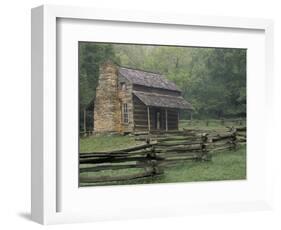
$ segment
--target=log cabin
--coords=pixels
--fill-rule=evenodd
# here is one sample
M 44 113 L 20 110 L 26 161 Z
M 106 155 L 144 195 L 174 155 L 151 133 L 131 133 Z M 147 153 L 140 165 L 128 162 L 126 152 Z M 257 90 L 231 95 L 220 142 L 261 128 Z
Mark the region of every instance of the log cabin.
M 182 97 L 180 89 L 172 82 L 168 80 L 162 74 L 123 67 L 117 65 L 109 60 L 100 66 L 100 73 L 95 97 L 92 104 L 93 108 L 93 121 L 94 133 L 116 132 L 119 133 L 131 133 L 141 131 L 164 130 L 162 131 L 177 130 L 179 127 L 179 111 L 183 109 L 192 110 L 192 105 Z

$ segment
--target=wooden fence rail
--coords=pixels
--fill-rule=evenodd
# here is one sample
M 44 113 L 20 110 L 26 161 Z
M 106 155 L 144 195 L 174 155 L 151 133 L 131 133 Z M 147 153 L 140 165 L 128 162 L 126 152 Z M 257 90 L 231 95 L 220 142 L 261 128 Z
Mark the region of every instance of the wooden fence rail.
M 123 181 L 156 176 L 163 174 L 165 169 L 184 161 L 206 161 L 211 160 L 212 153 L 227 149 L 235 149 L 238 143 L 246 143 L 246 127 L 240 127 L 238 128 L 231 128 L 227 131 L 191 130 L 163 132 L 152 132 L 148 134 L 144 133 L 135 136 L 135 140 L 145 141 L 145 144 L 119 150 L 107 152 L 100 152 L 80 153 L 80 183 L 102 183 Z M 114 171 L 119 170 L 126 170 L 129 169 L 139 169 L 143 172 L 127 173 L 123 176 L 114 174 L 110 176 L 90 176 L 86 173 L 93 172 L 100 172 L 108 170 Z

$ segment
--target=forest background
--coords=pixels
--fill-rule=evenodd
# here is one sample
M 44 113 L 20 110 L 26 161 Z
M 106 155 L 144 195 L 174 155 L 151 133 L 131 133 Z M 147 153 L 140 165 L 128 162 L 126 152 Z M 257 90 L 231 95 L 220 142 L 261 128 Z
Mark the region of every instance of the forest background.
M 99 76 L 99 66 L 105 61 L 110 59 L 118 65 L 148 71 L 160 73 L 164 75 L 181 89 L 183 97 L 193 105 L 194 109 L 192 113 L 193 118 L 200 119 L 246 118 L 246 49 L 222 48 L 177 47 L 173 46 L 137 45 L 127 44 L 118 44 L 79 42 L 79 101 L 80 111 L 81 113 L 94 98 Z M 190 113 L 184 112 L 180 112 L 181 119 L 190 119 Z M 80 123 L 83 122 L 80 118 Z

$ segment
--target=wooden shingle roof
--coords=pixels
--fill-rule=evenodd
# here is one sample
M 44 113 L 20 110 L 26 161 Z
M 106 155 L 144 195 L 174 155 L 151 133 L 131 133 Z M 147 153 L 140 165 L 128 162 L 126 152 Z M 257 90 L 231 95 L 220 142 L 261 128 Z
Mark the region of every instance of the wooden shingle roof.
M 122 67 L 119 67 L 119 74 L 126 78 L 126 79 L 132 83 L 132 84 L 145 86 L 155 88 L 157 88 L 164 89 L 181 92 L 180 91 L 176 85 L 172 82 L 166 79 L 165 76 L 161 75 L 162 74 L 155 73 L 139 70 Z
M 166 108 L 181 109 L 188 109 L 192 110 L 193 109 L 192 105 L 188 102 L 181 96 L 164 95 L 162 94 L 152 93 L 137 91 L 133 91 L 133 94 L 141 100 L 146 106 L 150 106 Z

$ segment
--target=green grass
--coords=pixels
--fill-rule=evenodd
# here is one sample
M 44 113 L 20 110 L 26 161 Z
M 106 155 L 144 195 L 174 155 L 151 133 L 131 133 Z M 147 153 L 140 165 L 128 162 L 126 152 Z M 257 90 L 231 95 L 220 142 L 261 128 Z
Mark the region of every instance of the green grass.
M 237 126 L 245 126 L 245 121 L 241 122 L 243 123 L 241 124 L 237 122 L 230 122 L 226 120 L 223 125 L 220 120 L 210 120 L 209 119 L 208 124 L 206 120 L 191 120 L 193 121 L 187 120 L 180 120 L 179 125 L 179 129 L 182 130 L 183 128 L 200 129 L 208 130 L 219 129 L 226 129 L 226 127 Z
M 140 143 L 134 140 L 134 137 L 130 136 L 113 135 L 109 136 L 102 135 L 100 136 L 93 136 L 80 138 L 80 152 L 92 152 L 105 151 L 116 150 L 136 145 Z
M 246 150 L 245 146 L 240 148 L 236 151 L 226 151 L 217 153 L 216 152 L 212 158 L 212 161 L 204 162 L 187 162 L 180 165 L 167 171 L 167 173 L 161 182 L 168 181 L 166 182 L 201 181 L 228 180 L 246 179 Z

